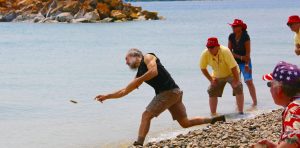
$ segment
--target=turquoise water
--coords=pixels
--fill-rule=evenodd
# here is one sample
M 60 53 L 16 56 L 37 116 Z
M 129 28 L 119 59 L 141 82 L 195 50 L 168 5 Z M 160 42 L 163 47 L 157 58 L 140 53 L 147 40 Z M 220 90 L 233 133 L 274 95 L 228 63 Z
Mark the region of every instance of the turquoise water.
M 154 91 L 149 86 L 144 85 L 138 90 L 120 100 L 107 101 L 103 104 L 93 101 L 94 97 L 101 93 L 106 93 L 124 87 L 136 74 L 125 65 L 124 56 L 127 50 L 132 47 L 140 48 L 145 52 L 152 52 L 156 53 L 184 92 L 184 100 L 189 116 L 209 116 L 208 98 L 206 92 L 208 82 L 202 75 L 198 67 L 199 56 L 205 45 L 206 39 L 211 36 L 218 36 L 221 43 L 226 45 L 228 35 L 232 30 L 227 24 L 235 18 L 241 18 L 248 24 L 252 45 L 252 56 L 254 68 L 254 78 L 257 90 L 260 111 L 270 110 L 278 107 L 274 105 L 265 82 L 261 81 L 262 74 L 271 72 L 274 66 L 278 61 L 283 60 L 298 64 L 299 58 L 293 54 L 293 34 L 286 25 L 287 17 L 293 14 L 299 14 L 300 3 L 296 0 L 228 0 L 224 1 L 146 2 L 133 3 L 141 6 L 145 9 L 159 11 L 167 20 L 157 21 L 134 22 L 107 24 L 32 24 L 4 23 L 0 24 L 0 101 L 0 147 L 12 148 L 21 147 L 39 148 L 62 147 L 126 147 L 136 138 L 141 114 L 154 95 Z M 169 113 L 165 112 L 160 117 L 153 120 L 148 139 L 151 141 L 172 136 L 185 131 L 180 128 L 177 123 L 172 121 Z M 223 97 L 219 102 L 218 112 L 227 114 L 235 112 L 235 100 L 231 95 L 230 87 L 227 87 Z M 247 90 L 245 99 L 246 109 L 252 103 Z M 78 104 L 73 104 L 68 101 L 72 99 L 78 101 Z

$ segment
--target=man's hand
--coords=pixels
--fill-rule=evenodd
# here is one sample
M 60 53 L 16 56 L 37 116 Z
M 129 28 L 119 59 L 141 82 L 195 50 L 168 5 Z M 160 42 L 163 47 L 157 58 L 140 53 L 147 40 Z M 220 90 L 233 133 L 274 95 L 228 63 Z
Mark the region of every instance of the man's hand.
M 216 86 L 218 82 L 218 79 L 216 78 L 212 78 L 211 82 L 210 80 L 212 86 Z
M 95 97 L 95 100 L 100 101 L 102 104 L 103 102 L 103 101 L 107 100 L 108 98 L 109 100 L 108 95 L 99 95 Z
M 277 144 L 273 142 L 266 140 L 262 140 L 257 143 L 264 146 L 262 147 L 272 148 L 276 148 L 277 146 Z M 254 145 L 251 146 L 254 148 Z
M 239 83 L 241 83 L 239 79 L 238 80 L 234 79 L 233 79 L 232 83 L 232 87 L 234 88 L 239 87 L 237 86 L 241 84 Z
M 295 51 L 296 55 L 298 55 L 299 57 L 300 53 L 300 44 L 296 44 L 295 47 Z
M 250 69 L 249 65 L 245 65 L 245 71 L 249 73 L 251 73 L 251 69 Z
M 240 56 L 234 53 L 232 53 L 234 57 L 235 58 L 240 59 Z
M 296 55 L 298 55 L 299 57 L 300 53 L 300 48 L 296 48 L 295 51 Z

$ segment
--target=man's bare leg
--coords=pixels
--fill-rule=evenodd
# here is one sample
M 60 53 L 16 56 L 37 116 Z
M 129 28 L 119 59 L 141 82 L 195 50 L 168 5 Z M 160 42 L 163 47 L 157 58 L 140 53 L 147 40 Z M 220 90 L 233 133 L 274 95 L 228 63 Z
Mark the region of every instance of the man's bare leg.
M 218 117 L 210 118 L 200 117 L 196 117 L 189 119 L 187 117 L 177 120 L 180 125 L 184 128 L 192 127 L 193 126 L 198 125 L 211 123 L 215 123 L 217 121 L 225 121 L 225 116 L 220 116 Z
M 216 115 L 218 100 L 218 98 L 216 97 L 209 97 L 209 102 L 211 113 L 211 115 Z
M 236 100 L 238 111 L 240 114 L 243 114 L 244 100 L 244 94 L 242 93 L 243 94 L 236 95 Z
M 141 123 L 140 125 L 138 137 L 137 141 L 133 144 L 136 145 L 143 145 L 144 141 L 146 136 L 149 131 L 152 118 L 154 117 L 150 112 L 146 111 L 144 111 L 142 115 Z

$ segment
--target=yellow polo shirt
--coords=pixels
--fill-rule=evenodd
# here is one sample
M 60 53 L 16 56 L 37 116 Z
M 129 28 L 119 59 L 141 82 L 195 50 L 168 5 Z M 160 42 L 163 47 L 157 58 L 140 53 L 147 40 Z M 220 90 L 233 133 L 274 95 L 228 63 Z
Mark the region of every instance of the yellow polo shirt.
M 295 34 L 294 39 L 295 45 L 299 44 L 300 46 L 300 29 L 299 32 Z
M 213 72 L 212 73 L 212 77 L 220 78 L 224 78 L 229 76 L 233 76 L 231 68 L 237 67 L 239 72 L 239 68 L 238 65 L 233 56 L 229 48 L 226 47 L 221 45 L 217 55 L 215 56 L 214 56 L 206 49 L 202 52 L 200 60 L 200 68 L 202 69 L 206 69 L 208 65 L 212 67 Z

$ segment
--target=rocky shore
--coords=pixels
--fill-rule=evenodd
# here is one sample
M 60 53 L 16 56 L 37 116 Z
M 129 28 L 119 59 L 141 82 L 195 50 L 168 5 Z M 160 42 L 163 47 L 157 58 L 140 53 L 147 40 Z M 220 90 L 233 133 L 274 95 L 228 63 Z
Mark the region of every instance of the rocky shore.
M 256 143 L 260 140 L 265 139 L 271 140 L 274 142 L 278 142 L 281 131 L 281 115 L 282 109 L 278 109 L 280 110 L 275 110 L 269 113 L 262 114 L 252 119 L 242 119 L 238 121 L 221 123 L 219 122 L 213 125 L 208 125 L 206 128 L 192 131 L 185 135 L 179 135 L 173 139 L 164 140 L 159 142 L 152 142 L 145 145 L 144 147 L 151 148 L 172 148 L 176 147 L 185 148 L 196 148 L 201 147 L 205 148 L 209 147 L 220 148 L 226 147 L 231 148 L 246 147 L 250 147 L 251 145 Z
M 22 22 L 45 23 L 56 23 L 60 22 L 67 23 L 88 23 L 111 22 L 120 22 L 138 20 L 157 20 L 162 18 L 159 17 L 157 12 L 152 12 L 144 10 L 143 11 L 141 7 L 133 6 L 129 3 L 126 3 L 121 0 L 0 0 L 0 22 Z

